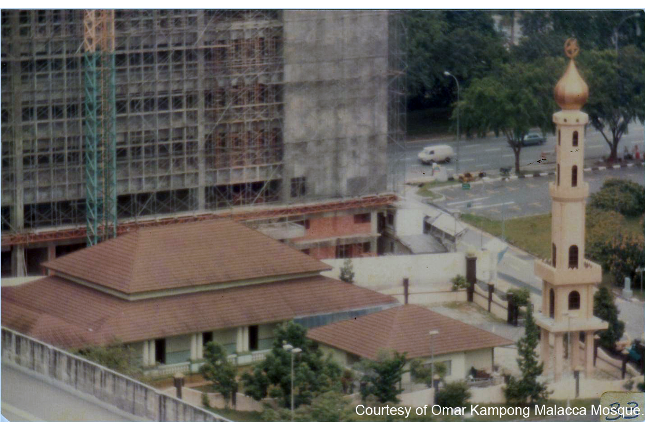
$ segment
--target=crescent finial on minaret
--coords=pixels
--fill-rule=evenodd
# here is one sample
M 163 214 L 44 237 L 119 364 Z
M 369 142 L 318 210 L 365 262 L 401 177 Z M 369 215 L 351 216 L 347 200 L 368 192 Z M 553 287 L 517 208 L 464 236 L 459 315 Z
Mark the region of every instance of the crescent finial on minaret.
M 576 39 L 570 38 L 565 43 L 564 49 L 567 57 L 571 59 L 565 73 L 558 82 L 555 88 L 555 99 L 559 106 L 564 110 L 579 110 L 586 102 L 588 98 L 588 86 L 580 75 L 576 67 L 574 59 L 579 54 L 579 48 Z

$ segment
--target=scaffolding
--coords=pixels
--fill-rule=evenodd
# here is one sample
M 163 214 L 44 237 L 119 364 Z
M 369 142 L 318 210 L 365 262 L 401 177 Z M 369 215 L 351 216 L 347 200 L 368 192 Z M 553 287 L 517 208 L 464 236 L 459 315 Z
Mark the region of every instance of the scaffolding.
M 92 198 L 86 177 L 102 179 L 101 161 L 115 164 L 116 180 L 116 214 L 106 226 L 116 226 L 116 219 L 132 223 L 152 217 L 193 216 L 245 206 L 283 206 L 313 203 L 327 199 L 354 200 L 362 196 L 400 190 L 405 172 L 404 142 L 405 122 L 403 27 L 400 13 L 382 11 L 114 10 L 114 56 L 95 62 L 84 47 L 84 10 L 2 10 L 2 237 L 27 237 L 63 229 L 80 229 L 96 205 L 97 228 L 113 211 L 102 203 L 101 196 L 114 196 L 108 187 L 98 184 L 99 196 Z M 97 130 L 115 131 L 102 141 L 115 141 L 113 159 L 98 146 L 96 172 L 87 171 L 85 160 L 95 158 L 82 143 L 99 141 L 84 124 L 92 121 L 91 112 L 97 112 Z M 108 87 L 95 84 L 97 105 L 85 112 L 87 72 Z M 114 127 L 100 123 L 113 115 L 100 109 L 101 94 L 109 94 L 114 88 Z M 102 70 L 113 60 L 113 78 L 101 79 Z
M 84 44 L 83 48 L 85 127 L 84 131 L 85 143 L 86 192 L 86 216 L 87 246 L 95 245 L 98 241 L 116 237 L 117 220 L 116 189 L 116 123 L 115 100 L 114 25 L 114 10 L 86 10 L 84 14 Z

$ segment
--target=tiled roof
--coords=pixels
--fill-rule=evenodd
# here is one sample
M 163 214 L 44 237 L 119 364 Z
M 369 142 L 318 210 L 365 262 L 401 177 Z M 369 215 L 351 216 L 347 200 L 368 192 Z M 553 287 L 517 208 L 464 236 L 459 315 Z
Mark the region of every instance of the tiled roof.
M 377 359 L 380 350 L 393 350 L 400 353 L 407 352 L 407 358 L 427 357 L 431 355 L 431 344 L 429 332 L 436 329 L 440 333 L 434 336 L 433 345 L 435 355 L 508 345 L 514 342 L 484 330 L 437 313 L 417 305 L 403 305 L 357 318 L 315 328 L 308 332 L 308 338 L 371 360 Z
M 68 348 L 80 347 L 86 344 L 105 344 L 117 339 L 124 343 L 246 325 L 284 321 L 295 317 L 395 304 L 396 300 L 389 296 L 339 281 L 320 276 L 256 285 L 236 287 L 133 301 L 124 300 L 55 276 L 51 276 L 18 287 L 2 288 L 2 325 L 55 345 Z
M 239 223 L 228 220 L 210 220 L 198 222 L 142 229 L 56 259 L 43 265 L 58 272 L 128 294 L 148 292 L 167 289 L 206 285 L 261 278 L 317 272 L 331 268 L 327 265 Z

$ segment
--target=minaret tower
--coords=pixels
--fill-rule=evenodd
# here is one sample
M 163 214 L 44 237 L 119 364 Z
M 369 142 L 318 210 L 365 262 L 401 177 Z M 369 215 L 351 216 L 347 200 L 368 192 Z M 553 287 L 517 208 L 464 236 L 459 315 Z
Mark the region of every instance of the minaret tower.
M 580 110 L 588 99 L 588 87 L 578 72 L 574 60 L 579 50 L 575 39 L 568 39 L 565 44 L 565 53 L 570 59 L 566 72 L 555 87 L 555 100 L 562 109 L 553 115 L 553 120 L 556 125 L 556 181 L 549 183 L 549 190 L 552 201 L 552 240 L 550 261 L 536 261 L 535 274 L 543 280 L 542 305 L 541 313 L 536 313 L 536 323 L 541 329 L 541 356 L 546 370 L 552 368 L 557 382 L 562 376 L 565 352 L 564 337 L 569 333 L 566 354 L 569 358 L 571 369 L 577 369 L 584 361 L 585 375 L 589 377 L 593 367 L 593 339 L 596 331 L 606 329 L 608 324 L 593 315 L 593 297 L 597 283 L 601 282 L 602 272 L 599 265 L 585 259 L 585 200 L 589 193 L 589 184 L 583 181 L 585 126 L 588 122 L 588 115 Z M 584 338 L 584 353 L 581 358 L 581 338 Z

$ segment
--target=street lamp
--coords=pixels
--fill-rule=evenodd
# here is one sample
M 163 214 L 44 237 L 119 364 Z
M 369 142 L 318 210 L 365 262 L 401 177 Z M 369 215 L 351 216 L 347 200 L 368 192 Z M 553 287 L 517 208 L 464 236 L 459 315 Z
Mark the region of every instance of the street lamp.
M 621 25 L 628 19 L 636 17 L 640 17 L 640 13 L 634 13 L 623 18 L 614 29 L 613 32 L 614 36 L 615 50 L 617 56 L 618 54 L 618 30 Z M 636 27 L 639 29 L 640 31 L 640 27 Z
M 459 160 L 460 138 L 460 113 L 459 108 L 460 94 L 460 90 L 459 83 L 456 77 L 448 71 L 444 71 L 444 76 L 450 76 L 455 79 L 457 86 L 458 99 L 457 108 L 457 148 L 456 165 L 456 169 L 455 176 L 458 177 L 459 173 Z
M 302 348 L 295 348 L 289 344 L 284 344 L 283 349 L 291 353 L 291 358 L 291 421 L 294 422 L 294 355 L 302 352 Z
M 434 378 L 434 336 L 438 335 L 440 331 L 436 330 L 430 330 L 429 333 L 431 344 L 431 378 Z

